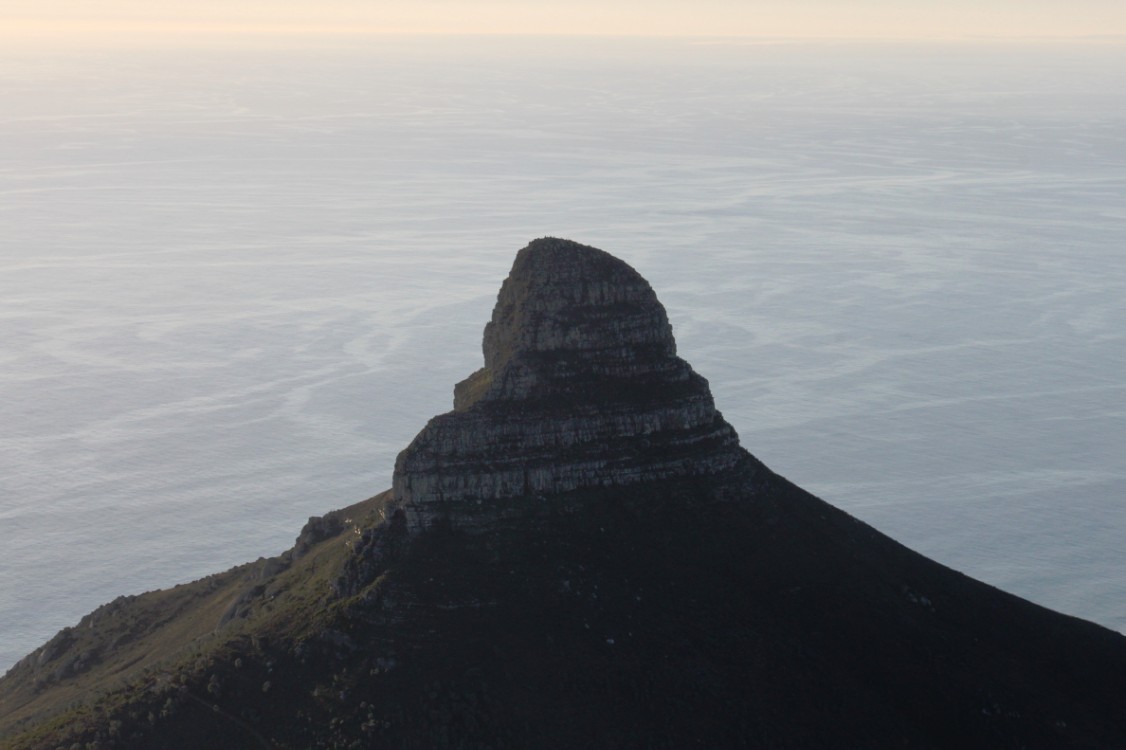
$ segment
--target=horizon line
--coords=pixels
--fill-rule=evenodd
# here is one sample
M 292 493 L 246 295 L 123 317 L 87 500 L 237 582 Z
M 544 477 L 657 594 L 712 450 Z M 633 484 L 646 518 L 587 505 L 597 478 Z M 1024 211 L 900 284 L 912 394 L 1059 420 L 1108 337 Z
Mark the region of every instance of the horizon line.
M 154 41 L 154 33 L 158 39 L 213 40 L 242 38 L 253 39 L 310 39 L 382 37 L 473 38 L 496 38 L 501 39 L 538 38 L 567 39 L 679 40 L 716 43 L 777 44 L 822 42 L 848 43 L 1057 43 L 1126 44 L 1126 34 L 1044 35 L 1009 36 L 1003 35 L 938 35 L 920 36 L 898 35 L 801 35 L 684 34 L 589 32 L 470 32 L 362 30 L 268 31 L 116 31 L 81 33 L 66 32 L 40 33 L 25 41 L 32 43 L 53 38 L 87 42 L 136 40 L 141 41 Z M 0 29 L 0 40 L 27 35 Z
M 1029 34 L 1013 35 L 970 33 L 909 34 L 905 33 L 842 34 L 822 33 L 797 34 L 787 33 L 734 33 L 702 32 L 546 31 L 512 30 L 473 31 L 344 25 L 322 25 L 318 26 L 203 23 L 188 24 L 155 22 L 129 23 L 51 23 L 33 20 L 17 21 L 0 19 L 0 37 L 22 36 L 80 38 L 93 41 L 110 37 L 141 38 L 154 34 L 184 38 L 225 37 L 344 37 L 385 36 L 517 38 L 521 37 L 719 40 L 774 43 L 809 41 L 905 42 L 974 41 L 1013 42 L 1126 42 L 1126 33 L 1094 34 Z

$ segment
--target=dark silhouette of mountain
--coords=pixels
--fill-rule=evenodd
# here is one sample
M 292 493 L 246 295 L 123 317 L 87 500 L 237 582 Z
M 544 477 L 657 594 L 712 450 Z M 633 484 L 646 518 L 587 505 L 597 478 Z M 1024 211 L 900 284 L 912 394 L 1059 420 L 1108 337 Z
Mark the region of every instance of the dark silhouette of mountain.
M 397 460 L 393 490 L 308 522 L 290 551 L 203 580 L 106 604 L 28 656 L 0 680 L 0 743 L 9 748 L 685 748 L 1126 748 L 1126 638 L 1103 627 L 1036 606 L 924 558 L 771 472 L 744 449 L 713 403 L 706 381 L 678 357 L 666 315 L 649 285 L 632 268 L 601 251 L 562 240 L 540 239 L 520 251 L 484 333 L 485 366 L 456 386 L 454 411 L 432 419 Z

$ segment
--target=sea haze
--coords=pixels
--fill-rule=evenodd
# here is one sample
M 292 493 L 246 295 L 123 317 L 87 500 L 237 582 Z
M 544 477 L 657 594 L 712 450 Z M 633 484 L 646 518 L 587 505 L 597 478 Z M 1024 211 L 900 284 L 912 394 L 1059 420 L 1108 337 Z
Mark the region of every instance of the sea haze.
M 0 670 L 111 598 L 193 579 L 289 547 L 305 519 L 388 488 L 395 455 L 433 414 L 450 409 L 452 384 L 481 364 L 480 334 L 515 251 L 538 235 L 564 236 L 619 254 L 649 279 L 668 308 L 683 356 L 711 382 L 717 402 L 748 448 L 776 471 L 942 563 L 1051 607 L 1126 631 L 1126 92 L 1126 47 L 1108 44 L 969 43 L 924 45 L 600 39 L 303 39 L 248 49 L 235 42 L 48 54 L 0 53 Z

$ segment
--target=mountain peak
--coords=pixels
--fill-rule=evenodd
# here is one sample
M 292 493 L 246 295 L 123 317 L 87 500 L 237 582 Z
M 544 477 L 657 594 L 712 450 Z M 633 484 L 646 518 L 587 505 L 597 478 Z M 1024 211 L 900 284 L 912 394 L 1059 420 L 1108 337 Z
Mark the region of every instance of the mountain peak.
M 491 319 L 486 325 L 483 338 L 484 367 L 455 387 L 455 409 L 464 410 L 481 398 L 492 400 L 525 400 L 540 397 L 557 398 L 560 390 L 568 390 L 566 382 L 605 376 L 634 379 L 656 365 L 671 363 L 677 352 L 666 312 L 646 280 L 626 263 L 601 250 L 566 240 L 542 237 L 518 252 L 509 276 L 503 282 Z
M 1126 638 L 1098 626 L 1054 613 L 956 573 L 906 548 L 773 473 L 740 448 L 734 432 L 715 409 L 706 382 L 676 355 L 665 313 L 649 286 L 627 265 L 600 251 L 560 240 L 536 240 L 518 255 L 485 333 L 485 366 L 458 387 L 457 409 L 432 419 L 397 461 L 394 490 L 309 520 L 291 550 L 195 582 L 113 601 L 57 635 L 0 677 L 0 746 L 17 750 L 89 747 L 187 749 L 410 747 L 449 748 L 792 747 L 1107 748 L 1126 748 Z
M 499 373 L 515 355 L 565 355 L 573 369 L 587 365 L 600 370 L 638 360 L 675 356 L 676 349 L 667 316 L 650 285 L 628 264 L 603 251 L 567 240 L 547 238 L 535 240 L 517 254 L 510 274 L 502 285 L 491 321 L 486 326 L 483 345 L 486 370 Z
M 454 387 L 454 411 L 432 419 L 397 459 L 393 489 L 415 523 L 426 524 L 440 517 L 475 526 L 483 518 L 474 508 L 491 499 L 535 495 L 717 473 L 752 459 L 738 445 L 737 435 L 716 410 L 707 382 L 679 357 L 667 315 L 649 283 L 628 264 L 599 249 L 556 238 L 542 238 L 519 250 L 483 335 L 484 366 Z

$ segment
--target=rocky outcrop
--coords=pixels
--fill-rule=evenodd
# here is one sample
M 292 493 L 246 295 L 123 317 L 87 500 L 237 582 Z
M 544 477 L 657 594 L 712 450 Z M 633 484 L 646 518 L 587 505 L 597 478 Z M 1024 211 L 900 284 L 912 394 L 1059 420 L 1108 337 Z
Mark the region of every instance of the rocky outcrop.
M 402 502 L 411 526 L 425 525 L 440 517 L 470 527 L 488 515 L 487 501 L 708 474 L 725 471 L 750 458 L 739 446 L 736 433 L 716 409 L 706 381 L 679 357 L 666 313 L 649 284 L 629 265 L 600 250 L 566 240 L 539 238 L 520 251 L 501 289 L 483 340 L 485 366 L 455 386 L 454 411 L 433 418 L 396 460 L 394 496 Z

